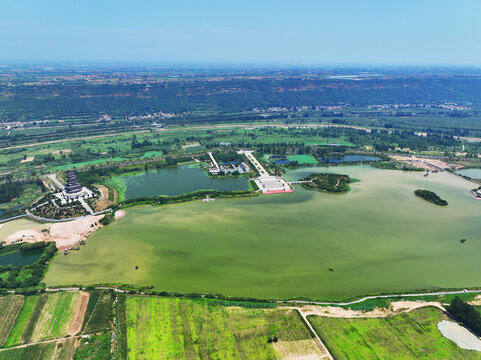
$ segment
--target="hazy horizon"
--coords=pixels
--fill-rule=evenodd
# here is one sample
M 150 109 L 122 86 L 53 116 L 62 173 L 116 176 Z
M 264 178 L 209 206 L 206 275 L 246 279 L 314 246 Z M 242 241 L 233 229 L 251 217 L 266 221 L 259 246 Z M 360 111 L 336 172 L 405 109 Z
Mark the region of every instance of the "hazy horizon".
M 141 0 L 134 2 L 105 0 L 101 2 L 89 0 L 77 3 L 54 0 L 40 2 L 27 0 L 19 2 L 3 2 L 0 6 L 0 62 L 44 63 L 195 64 L 212 64 L 260 65 L 271 64 L 298 66 L 434 66 L 479 67 L 481 63 L 480 23 L 481 1 L 467 0 L 460 2 L 427 0 L 422 2 L 411 0 L 397 3 L 375 0 L 363 4 L 352 0 L 328 1 L 303 0 L 295 3 L 283 0 L 228 2 L 209 0 L 201 2 L 186 0 L 170 3 Z

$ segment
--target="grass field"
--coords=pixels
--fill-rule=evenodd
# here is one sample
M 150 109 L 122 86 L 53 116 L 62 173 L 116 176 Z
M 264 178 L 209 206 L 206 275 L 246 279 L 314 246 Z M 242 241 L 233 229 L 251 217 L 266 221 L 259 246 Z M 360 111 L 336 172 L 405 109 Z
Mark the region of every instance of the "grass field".
M 333 318 L 314 316 L 308 316 L 309 320 L 335 359 L 339 360 L 346 359 L 460 359 L 481 359 L 481 354 L 474 351 L 463 350 L 449 340 L 445 338 L 437 328 L 438 322 L 445 318 L 441 311 L 435 308 L 423 308 L 423 309 L 384 318 L 359 318 L 355 319 Z
M 35 326 L 31 340 L 36 341 L 44 339 L 54 338 L 67 335 L 75 310 L 80 293 L 76 292 L 61 292 L 59 293 L 49 294 L 46 302 Z
M 75 338 L 70 339 L 53 341 L 51 342 L 35 344 L 19 348 L 15 348 L 3 350 L 0 350 L 0 360 L 71 360 L 75 352 Z
M 296 162 L 300 165 L 311 165 L 318 164 L 318 161 L 313 157 L 309 155 L 290 155 L 286 158 L 292 162 L 293 161 L 298 161 Z
M 299 316 L 297 312 L 280 309 L 252 309 L 214 305 L 207 301 L 200 301 L 147 297 L 128 297 L 126 303 L 128 359 L 138 359 L 276 359 L 279 355 L 295 351 L 295 355 L 321 354 Z M 277 343 L 268 344 L 268 339 L 275 336 L 279 339 Z
M 22 307 L 23 301 L 23 296 L 13 295 L 11 296 L 0 297 L 0 346 L 3 346 L 12 328 L 16 318 Z

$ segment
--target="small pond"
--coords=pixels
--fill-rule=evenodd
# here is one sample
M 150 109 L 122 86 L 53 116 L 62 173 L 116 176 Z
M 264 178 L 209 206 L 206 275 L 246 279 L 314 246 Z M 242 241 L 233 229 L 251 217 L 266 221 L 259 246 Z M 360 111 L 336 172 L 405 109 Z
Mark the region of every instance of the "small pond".
M 3 255 L 0 255 L 0 265 L 5 266 L 10 265 L 14 266 L 21 265 L 28 265 L 33 263 L 39 259 L 45 249 L 43 248 L 39 249 L 35 249 L 22 252 L 18 251 L 16 252 Z
M 321 162 L 334 163 L 349 163 L 369 161 L 379 161 L 382 159 L 381 158 L 373 156 L 357 155 L 347 155 L 341 158 L 335 158 L 331 157 L 327 159 L 323 158 L 319 158 Z

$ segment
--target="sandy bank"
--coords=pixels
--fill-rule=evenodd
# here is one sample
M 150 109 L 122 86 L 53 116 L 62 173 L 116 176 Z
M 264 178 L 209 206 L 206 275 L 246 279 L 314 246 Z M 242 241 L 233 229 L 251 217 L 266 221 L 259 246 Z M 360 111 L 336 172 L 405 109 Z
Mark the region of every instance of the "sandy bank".
M 97 216 L 88 216 L 71 221 L 59 223 L 55 223 L 48 226 L 40 226 L 35 229 L 29 229 L 19 230 L 3 239 L 6 244 L 10 244 L 21 241 L 26 242 L 52 241 L 56 242 L 57 246 L 60 250 L 66 249 L 76 245 L 81 241 L 86 239 L 88 235 L 100 228 L 99 220 L 104 216 L 102 214 Z
M 126 212 L 123 210 L 117 210 L 115 213 L 115 220 L 122 218 L 124 215 L 125 217 Z
M 105 215 L 98 215 L 96 216 L 88 216 L 67 222 L 55 223 L 42 226 L 40 223 L 35 229 L 29 229 L 19 230 L 8 236 L 2 240 L 7 244 L 11 244 L 17 242 L 27 242 L 52 241 L 56 242 L 57 248 L 61 250 L 67 249 L 77 245 L 82 241 L 86 240 L 89 235 L 103 226 L 98 221 Z M 115 212 L 115 220 L 119 219 L 127 214 L 122 209 Z
M 368 317 L 373 318 L 383 317 L 404 312 L 409 312 L 422 307 L 436 307 L 441 310 L 445 311 L 441 304 L 437 302 L 409 301 L 399 301 L 395 302 L 392 302 L 388 309 L 377 308 L 371 311 L 363 311 L 346 309 L 334 306 L 305 306 L 297 308 L 300 311 L 306 316 L 313 315 L 328 317 L 351 318 L 364 318 Z

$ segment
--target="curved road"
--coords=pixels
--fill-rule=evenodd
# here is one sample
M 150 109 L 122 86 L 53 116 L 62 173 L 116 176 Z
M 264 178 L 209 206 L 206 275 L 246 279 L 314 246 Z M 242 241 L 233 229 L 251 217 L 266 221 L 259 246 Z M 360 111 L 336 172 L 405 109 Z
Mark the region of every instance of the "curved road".
M 471 293 L 481 293 L 481 290 L 477 289 L 473 290 L 469 290 L 447 291 L 433 292 L 404 294 L 386 295 L 368 296 L 349 302 L 321 302 L 301 300 L 293 300 L 275 301 L 278 303 L 297 303 L 302 304 L 325 305 L 338 305 L 342 306 L 355 304 L 360 303 L 364 301 L 372 299 L 387 298 L 415 297 L 422 296 L 430 296 L 458 294 Z

